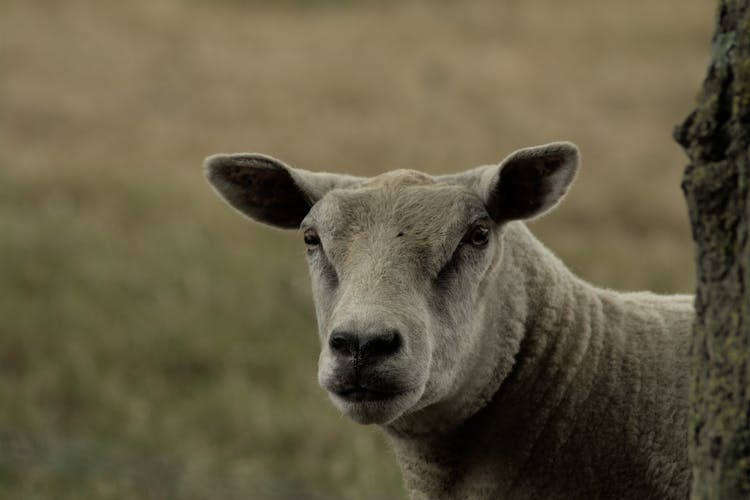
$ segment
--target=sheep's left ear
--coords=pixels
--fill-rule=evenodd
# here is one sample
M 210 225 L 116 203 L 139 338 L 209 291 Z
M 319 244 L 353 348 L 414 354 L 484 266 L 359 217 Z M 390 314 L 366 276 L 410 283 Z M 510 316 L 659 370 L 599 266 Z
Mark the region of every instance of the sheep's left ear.
M 553 208 L 565 195 L 575 176 L 579 161 L 579 153 L 576 146 L 569 142 L 556 142 L 549 144 L 517 150 L 502 161 L 499 166 L 492 168 L 485 168 L 478 187 L 491 217 L 497 222 L 537 217 Z

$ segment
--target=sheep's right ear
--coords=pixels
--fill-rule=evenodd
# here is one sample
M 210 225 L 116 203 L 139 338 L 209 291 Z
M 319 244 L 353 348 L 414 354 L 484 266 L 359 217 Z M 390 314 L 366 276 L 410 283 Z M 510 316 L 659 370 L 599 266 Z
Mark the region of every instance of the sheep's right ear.
M 257 221 L 281 228 L 297 228 L 312 206 L 330 190 L 339 187 L 351 187 L 361 180 L 355 177 L 324 173 L 316 173 L 290 167 L 280 161 L 265 155 L 244 153 L 213 155 L 206 159 L 204 164 L 207 179 L 217 193 L 231 206 L 243 214 Z

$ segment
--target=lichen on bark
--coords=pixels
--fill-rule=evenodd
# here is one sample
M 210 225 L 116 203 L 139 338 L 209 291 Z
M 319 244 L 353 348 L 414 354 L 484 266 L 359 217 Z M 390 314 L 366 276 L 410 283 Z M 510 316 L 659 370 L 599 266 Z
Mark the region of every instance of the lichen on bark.
M 720 0 L 708 71 L 696 109 L 675 131 L 675 138 L 685 149 L 691 161 L 684 174 L 683 187 L 687 200 L 696 252 L 698 281 L 692 357 L 691 404 L 689 438 L 690 456 L 693 467 L 692 497 L 698 499 L 750 499 L 750 245 L 748 241 L 750 162 L 750 0 Z

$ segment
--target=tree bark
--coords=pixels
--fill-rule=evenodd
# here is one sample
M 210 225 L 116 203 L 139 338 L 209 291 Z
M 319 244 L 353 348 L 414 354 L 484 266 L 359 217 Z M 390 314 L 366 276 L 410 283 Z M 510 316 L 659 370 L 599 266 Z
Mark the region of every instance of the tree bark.
M 697 256 L 697 273 L 696 316 L 692 349 L 692 368 L 689 442 L 693 476 L 692 499 L 750 499 L 750 245 L 748 238 L 750 163 L 750 0 L 720 0 L 708 71 L 697 107 L 675 131 L 675 138 L 685 148 L 690 160 L 683 179 L 683 189 L 687 200 Z

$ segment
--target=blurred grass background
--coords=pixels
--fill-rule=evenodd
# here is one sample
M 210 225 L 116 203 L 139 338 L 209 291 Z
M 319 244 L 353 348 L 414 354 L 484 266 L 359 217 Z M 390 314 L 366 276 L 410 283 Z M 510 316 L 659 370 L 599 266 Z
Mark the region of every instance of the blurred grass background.
M 606 287 L 688 293 L 693 287 L 692 246 L 679 182 L 686 159 L 671 138 L 671 128 L 690 111 L 704 74 L 714 6 L 704 0 L 605 2 L 595 0 L 411 1 L 281 1 L 133 0 L 129 2 L 82 0 L 0 1 L 0 497 L 18 499 L 385 499 L 405 497 L 394 458 L 377 429 L 359 426 L 339 416 L 316 383 L 317 338 L 300 236 L 246 223 L 216 198 L 202 178 L 201 159 L 213 152 L 262 151 L 304 168 L 369 175 L 393 168 L 414 168 L 441 174 L 499 160 L 513 149 L 563 138 L 581 146 L 585 163 L 571 195 L 555 213 L 533 224 L 533 230 L 581 276 Z

